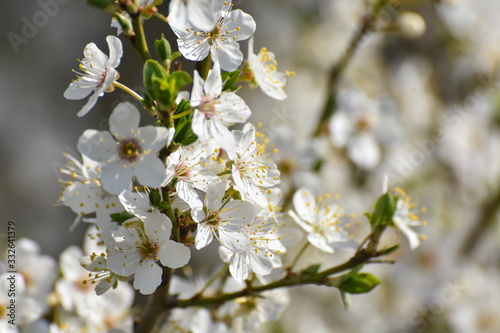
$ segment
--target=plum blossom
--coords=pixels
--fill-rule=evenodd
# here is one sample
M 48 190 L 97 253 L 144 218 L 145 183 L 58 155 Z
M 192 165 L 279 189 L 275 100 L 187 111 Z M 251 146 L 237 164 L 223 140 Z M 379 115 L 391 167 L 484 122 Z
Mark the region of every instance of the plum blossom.
M 253 88 L 258 86 L 268 96 L 277 100 L 283 100 L 287 98 L 284 88 L 286 81 L 286 75 L 294 76 L 295 72 L 286 71 L 286 73 L 278 72 L 277 67 L 278 63 L 273 52 L 268 51 L 264 46 L 257 55 L 253 53 L 253 37 L 251 37 L 249 43 L 249 55 L 248 59 L 249 71 L 248 75 L 250 76 L 250 87 Z M 245 65 L 243 69 L 245 72 Z
M 271 187 L 280 183 L 280 172 L 272 161 L 269 160 L 269 153 L 266 149 L 267 139 L 262 143 L 257 142 L 256 137 L 256 132 L 254 126 L 246 126 L 243 131 L 236 130 L 232 132 L 235 139 L 235 148 L 228 151 L 229 158 L 234 162 L 231 167 L 232 176 L 236 189 L 241 192 L 244 197 L 259 205 L 264 207 L 268 205 L 267 199 L 261 191 L 261 187 Z
M 228 201 L 229 199 L 224 200 L 224 196 L 227 182 L 223 181 L 219 181 L 211 184 L 208 188 L 205 197 L 203 207 L 196 207 L 191 212 L 193 220 L 198 223 L 197 233 L 195 239 L 195 247 L 199 249 L 203 248 L 210 244 L 214 236 L 221 242 L 221 244 L 232 251 L 239 252 L 245 249 L 249 241 L 248 235 L 242 228 L 253 219 L 253 207 L 251 203 L 238 200 Z
M 147 126 L 138 128 L 140 115 L 138 110 L 129 102 L 119 103 L 110 116 L 110 129 L 112 136 L 108 131 L 86 130 L 79 139 L 77 147 L 83 154 L 95 161 L 102 163 L 100 182 L 105 191 L 117 195 L 130 186 L 134 175 L 139 183 L 146 186 L 158 187 L 166 180 L 164 163 L 154 154 L 165 147 L 172 139 L 175 130 L 157 126 Z
M 293 195 L 293 202 L 295 211 L 289 210 L 289 214 L 292 218 L 303 230 L 307 232 L 307 239 L 310 244 L 327 253 L 333 253 L 335 248 L 356 248 L 357 244 L 352 240 L 352 236 L 344 229 L 348 227 L 348 224 L 343 223 L 342 219 L 344 216 L 343 210 L 337 204 L 325 205 L 324 200 L 329 198 L 329 195 L 315 199 L 311 191 L 305 188 L 301 188 Z
M 234 138 L 227 127 L 234 123 L 243 123 L 250 117 L 251 111 L 242 99 L 233 92 L 227 91 L 222 91 L 223 84 L 221 76 L 220 67 L 217 61 L 211 71 L 210 69 L 206 82 L 202 79 L 197 71 L 194 72 L 193 87 L 190 103 L 194 110 L 192 122 L 192 127 L 193 131 L 201 141 L 206 142 L 212 137 L 219 146 L 226 150 L 234 148 Z
M 98 97 L 103 96 L 105 92 L 113 91 L 113 83 L 120 76 L 115 68 L 119 66 L 123 52 L 121 40 L 114 36 L 109 36 L 106 38 L 109 49 L 109 57 L 102 52 L 94 43 L 88 43 L 84 50 L 84 59 L 80 60 L 79 71 L 75 71 L 78 76 L 75 80 L 71 82 L 69 86 L 64 93 L 65 98 L 73 100 L 80 100 L 92 93 L 88 101 L 77 114 L 80 117 L 88 113 L 97 101 Z
M 177 195 L 183 200 L 192 208 L 204 206 L 195 189 L 206 191 L 209 183 L 215 181 L 218 177 L 205 166 L 205 161 L 208 155 L 205 145 L 199 140 L 194 143 L 180 148 L 168 156 L 167 160 L 166 175 L 166 179 L 162 186 L 166 186 L 175 178 L 177 178 L 176 189 Z
M 141 208 L 137 212 L 133 209 L 129 208 L 129 212 L 134 212 L 136 217 L 126 221 L 113 234 L 117 251 L 108 256 L 108 266 L 111 271 L 122 276 L 134 275 L 134 288 L 138 290 L 143 294 L 152 294 L 161 283 L 162 269 L 157 262 L 167 267 L 178 268 L 186 265 L 190 258 L 190 251 L 184 244 L 178 243 L 170 239 L 172 228 L 172 222 L 168 217 L 155 208 L 148 212 L 144 212 Z M 131 207 L 125 196 L 119 196 L 125 207 Z
M 187 10 L 184 20 L 169 20 L 169 24 L 178 38 L 178 46 L 181 53 L 186 59 L 194 61 L 200 61 L 204 59 L 211 53 L 212 60 L 215 62 L 220 61 L 221 70 L 232 71 L 236 70 L 243 60 L 243 55 L 239 48 L 238 41 L 245 40 L 252 36 L 255 31 L 256 26 L 252 17 L 240 10 L 231 10 L 232 6 L 231 1 L 221 0 L 214 0 L 200 7 L 189 5 L 186 7 L 179 6 L 177 10 Z M 177 13 L 174 8 L 174 12 L 170 13 L 169 17 L 175 17 Z M 189 3 L 197 4 L 197 2 L 190 1 Z M 198 8 L 202 10 L 194 10 Z

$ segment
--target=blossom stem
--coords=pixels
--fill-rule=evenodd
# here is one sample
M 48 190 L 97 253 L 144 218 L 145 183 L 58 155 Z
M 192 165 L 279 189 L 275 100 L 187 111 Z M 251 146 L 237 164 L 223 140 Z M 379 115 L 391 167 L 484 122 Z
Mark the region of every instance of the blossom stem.
M 153 15 L 154 16 L 160 19 L 166 23 L 168 23 L 168 21 L 167 17 L 166 17 L 160 13 L 158 12 L 154 12 Z
M 140 321 L 135 327 L 134 332 L 139 333 L 147 333 L 154 332 L 158 322 L 161 317 L 165 317 L 169 315 L 169 310 L 165 311 L 163 305 L 167 300 L 170 283 L 174 270 L 165 266 L 163 269 L 162 282 L 158 288 L 149 297 L 142 313 Z
M 141 96 L 137 93 L 128 87 L 123 84 L 119 82 L 115 81 L 113 84 L 113 86 L 117 87 L 125 91 L 131 95 L 139 101 L 142 102 L 143 100 L 142 96 Z
M 141 57 L 144 62 L 149 59 L 151 59 L 149 52 L 145 34 L 144 32 L 142 18 L 141 13 L 137 7 L 137 11 L 132 13 L 130 11 L 129 13 L 132 19 L 132 24 L 135 35 L 130 38 L 132 44 Z M 134 4 L 136 1 L 134 0 Z
M 317 137 L 326 131 L 329 118 L 333 115 L 336 102 L 336 90 L 338 82 L 350 61 L 357 50 L 361 41 L 366 34 L 373 29 L 373 23 L 377 18 L 379 14 L 388 2 L 388 0 L 379 0 L 373 7 L 373 11 L 367 13 L 363 19 L 360 26 L 352 37 L 349 45 L 340 59 L 330 70 L 328 73 L 327 84 L 327 98 L 315 130 L 312 136 Z
M 222 269 L 209 280 L 203 288 L 197 295 L 202 296 L 203 294 L 210 285 L 212 284 L 220 277 L 225 273 L 228 272 L 229 265 L 227 263 Z
M 353 269 L 354 268 L 361 264 L 370 263 L 370 259 L 378 256 L 378 252 L 370 253 L 364 251 L 360 251 L 352 258 L 346 262 L 340 265 L 315 274 L 306 274 L 302 275 L 298 274 L 290 275 L 282 279 L 266 285 L 256 287 L 248 286 L 244 289 L 237 292 L 210 297 L 202 298 L 198 297 L 194 297 L 190 299 L 180 300 L 172 298 L 168 300 L 164 307 L 167 309 L 180 308 L 185 308 L 193 306 L 205 306 L 215 304 L 221 304 L 227 301 L 242 297 L 254 295 L 269 290 L 285 287 L 289 287 L 310 284 L 325 285 L 329 276 Z
M 294 267 L 295 266 L 299 259 L 311 243 L 307 242 L 305 244 L 298 253 L 294 260 L 287 271 L 292 272 Z
M 171 120 L 172 120 L 184 117 L 184 116 L 189 115 L 192 113 L 190 112 L 192 111 L 188 110 L 183 112 L 182 113 L 173 115 L 171 116 Z
M 163 187 L 162 190 L 163 199 L 168 203 L 168 209 L 166 210 L 166 214 L 170 219 L 172 223 L 172 240 L 177 241 L 175 242 L 180 242 L 180 232 L 178 222 L 174 213 L 172 209 L 171 204 L 169 192 L 167 187 Z
M 222 176 L 231 174 L 233 172 L 230 170 L 226 170 L 224 171 L 223 171 L 217 174 L 218 177 L 222 177 Z

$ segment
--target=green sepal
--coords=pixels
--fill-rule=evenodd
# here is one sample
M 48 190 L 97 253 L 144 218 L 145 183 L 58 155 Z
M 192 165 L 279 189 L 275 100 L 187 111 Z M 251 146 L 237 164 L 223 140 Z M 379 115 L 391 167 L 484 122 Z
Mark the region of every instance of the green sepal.
M 374 289 L 380 282 L 375 276 L 369 273 L 360 273 L 356 272 L 356 273 L 347 275 L 338 286 L 339 290 L 351 294 L 356 294 L 367 293 Z
M 121 225 L 126 221 L 136 216 L 125 211 L 122 211 L 124 212 L 110 214 L 111 220 L 118 223 L 118 225 Z
M 234 91 L 238 89 L 239 88 L 234 86 L 234 85 L 239 77 L 241 72 L 240 70 L 235 70 L 237 71 L 229 72 L 224 72 L 221 77 L 222 77 L 222 81 L 224 82 L 223 91 Z
M 397 244 L 389 248 L 381 250 L 376 253 L 380 256 L 382 256 L 387 255 L 395 251 L 399 248 L 400 244 Z
M 396 209 L 396 202 L 397 198 L 393 197 L 388 191 L 380 197 L 377 201 L 374 208 L 374 212 L 371 216 L 370 222 L 373 230 L 379 227 L 385 227 L 391 222 Z
M 160 39 L 155 41 L 155 48 L 160 60 L 164 61 L 166 60 L 170 60 L 170 59 L 172 55 L 171 48 L 170 44 L 167 39 L 166 40 L 163 33 Z
M 149 199 L 152 205 L 156 207 L 158 207 L 161 201 L 161 196 L 160 192 L 156 189 L 151 189 L 149 195 Z
M 158 205 L 159 209 L 163 211 L 166 211 L 170 209 L 171 208 L 171 204 L 166 201 L 161 201 Z

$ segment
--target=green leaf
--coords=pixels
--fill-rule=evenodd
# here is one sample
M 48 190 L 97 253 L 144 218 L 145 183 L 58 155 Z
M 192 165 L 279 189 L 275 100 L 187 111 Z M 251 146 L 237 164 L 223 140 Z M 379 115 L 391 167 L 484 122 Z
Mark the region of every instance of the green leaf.
M 183 99 L 182 99 L 176 107 L 172 115 L 174 116 L 185 112 L 191 109 L 189 102 Z M 190 119 L 190 115 L 186 114 L 186 116 L 174 119 L 174 127 L 177 127 L 178 123 L 183 119 Z
M 110 214 L 111 219 L 116 222 L 120 225 L 127 220 L 131 218 L 135 217 L 135 216 L 125 211 L 122 211 L 124 212 Z
M 149 94 L 147 92 L 143 92 L 143 100 L 142 98 L 141 102 L 145 108 L 150 109 L 154 107 L 155 106 L 154 102 L 151 98 Z
M 171 48 L 170 44 L 167 39 L 166 40 L 163 34 L 162 35 L 160 39 L 155 41 L 155 48 L 157 53 L 159 57 L 162 61 L 169 60 L 172 55 Z
M 176 131 L 173 140 L 175 144 L 181 144 L 182 146 L 186 146 L 190 144 L 191 144 L 197 140 L 197 136 L 193 133 L 191 125 L 191 119 L 187 117 L 182 117 L 178 123 L 175 127 Z
M 306 268 L 299 273 L 301 275 L 312 275 L 316 274 L 319 270 L 321 265 L 319 264 L 315 264 Z
M 356 294 L 367 293 L 374 289 L 380 282 L 376 277 L 369 273 L 356 273 L 349 276 L 338 285 L 338 287 L 341 291 L 352 294 Z
M 177 51 L 175 52 L 171 55 L 170 60 L 173 61 L 177 58 L 181 56 L 181 53 Z
M 149 95 L 154 99 L 167 106 L 170 104 L 171 99 L 171 95 L 168 91 L 169 85 L 169 76 L 167 72 L 157 61 L 149 59 L 145 62 L 143 70 L 143 82 L 146 89 Z
M 222 81 L 225 82 L 223 87 L 223 91 L 234 91 L 238 89 L 239 88 L 234 86 L 234 85 L 240 75 L 241 71 L 237 70 L 233 72 L 224 72 L 222 75 Z
M 389 224 L 393 216 L 396 209 L 396 204 L 395 197 L 391 196 L 389 192 L 387 192 L 378 199 L 376 203 L 374 208 L 374 212 L 371 216 L 371 220 L 370 220 L 372 228 L 374 229 L 378 227 L 383 227 Z
M 157 189 L 151 189 L 149 194 L 149 198 L 152 205 L 157 206 L 160 204 L 161 200 L 161 195 Z
M 175 71 L 170 74 L 169 81 L 171 86 L 175 89 L 175 93 L 177 93 L 181 88 L 190 83 L 191 83 L 192 79 L 190 75 L 187 72 L 183 71 Z

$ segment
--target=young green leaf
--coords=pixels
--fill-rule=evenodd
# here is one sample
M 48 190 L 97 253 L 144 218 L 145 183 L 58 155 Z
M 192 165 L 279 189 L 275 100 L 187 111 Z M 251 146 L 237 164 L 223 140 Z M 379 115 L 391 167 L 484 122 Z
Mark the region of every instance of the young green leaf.
M 358 273 L 351 275 L 346 279 L 341 282 L 338 287 L 341 291 L 346 292 L 352 294 L 356 294 L 367 293 L 374 289 L 380 282 L 376 277 L 369 273 Z

